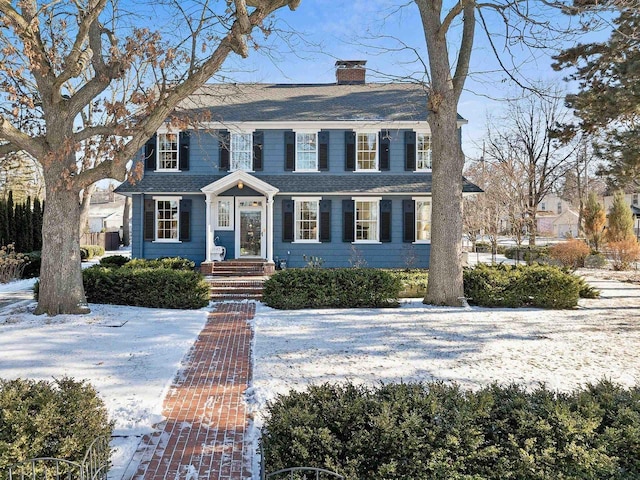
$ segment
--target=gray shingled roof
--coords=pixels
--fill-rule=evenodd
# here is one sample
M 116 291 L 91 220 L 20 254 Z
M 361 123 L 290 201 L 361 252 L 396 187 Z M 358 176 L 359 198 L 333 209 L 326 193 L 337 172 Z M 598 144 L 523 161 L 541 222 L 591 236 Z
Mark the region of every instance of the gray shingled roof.
M 391 175 L 378 173 L 376 174 L 349 174 L 341 175 L 319 174 L 255 175 L 260 179 L 279 189 L 281 193 L 305 194 L 309 193 L 346 194 L 360 193 L 375 194 L 384 194 L 403 193 L 410 194 L 431 192 L 431 174 Z M 200 193 L 200 189 L 224 177 L 223 175 L 154 174 L 145 177 L 135 184 L 124 183 L 117 188 L 115 192 L 126 195 L 136 193 Z M 463 191 L 468 193 L 481 192 L 480 188 L 464 179 L 464 186 Z
M 179 109 L 194 110 L 210 110 L 212 121 L 227 122 L 268 121 L 352 121 L 365 120 L 388 121 L 424 121 L 427 117 L 427 93 L 422 85 L 403 83 L 388 84 L 376 83 L 355 85 L 319 84 L 300 85 L 296 84 L 207 84 L 180 104 Z

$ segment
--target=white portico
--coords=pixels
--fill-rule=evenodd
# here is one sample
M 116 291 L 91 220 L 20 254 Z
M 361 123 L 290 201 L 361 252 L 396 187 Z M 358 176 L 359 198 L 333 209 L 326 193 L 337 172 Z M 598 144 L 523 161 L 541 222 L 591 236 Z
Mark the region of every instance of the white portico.
M 216 260 L 212 254 L 215 245 L 214 240 L 219 232 L 228 232 L 233 231 L 235 240 L 234 259 L 266 259 L 268 263 L 273 263 L 273 219 L 274 197 L 280 190 L 244 171 L 236 171 L 200 189 L 206 195 L 206 264 Z

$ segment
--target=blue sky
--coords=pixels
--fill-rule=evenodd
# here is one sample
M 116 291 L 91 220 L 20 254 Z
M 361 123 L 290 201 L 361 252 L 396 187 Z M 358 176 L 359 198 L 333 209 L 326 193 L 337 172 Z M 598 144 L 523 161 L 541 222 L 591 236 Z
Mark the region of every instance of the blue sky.
M 276 26 L 282 30 L 299 32 L 289 38 L 290 45 L 285 45 L 279 35 L 273 35 L 265 41 L 260 34 L 256 37 L 262 45 L 271 45 L 263 51 L 251 51 L 248 59 L 231 58 L 225 65 L 225 80 L 244 82 L 289 83 L 330 83 L 335 81 L 334 63 L 337 59 L 352 60 L 367 60 L 368 81 L 390 81 L 385 75 L 412 75 L 419 78 L 423 69 L 418 60 L 419 54 L 426 63 L 426 47 L 418 10 L 413 2 L 404 2 L 402 7 L 392 0 L 355 0 L 348 2 L 333 0 L 303 0 L 295 12 L 284 9 L 278 12 Z M 484 130 L 487 113 L 496 115 L 505 103 L 499 100 L 515 95 L 517 89 L 500 68 L 485 35 L 478 26 L 471 65 L 471 74 L 466 83 L 466 88 L 459 106 L 459 113 L 470 122 L 464 129 L 464 148 L 468 156 L 478 156 Z M 496 36 L 496 45 L 507 68 L 520 71 L 519 78 L 526 82 L 556 82 L 563 87 L 562 74 L 551 70 L 550 50 L 527 49 L 517 46 L 507 49 L 502 38 Z M 575 40 L 560 39 L 548 34 L 547 43 L 554 46 L 571 45 Z M 569 18 L 558 15 L 554 18 L 546 18 L 547 12 L 540 12 L 542 19 L 567 23 Z M 499 32 L 503 31 L 499 23 L 488 16 L 489 26 Z

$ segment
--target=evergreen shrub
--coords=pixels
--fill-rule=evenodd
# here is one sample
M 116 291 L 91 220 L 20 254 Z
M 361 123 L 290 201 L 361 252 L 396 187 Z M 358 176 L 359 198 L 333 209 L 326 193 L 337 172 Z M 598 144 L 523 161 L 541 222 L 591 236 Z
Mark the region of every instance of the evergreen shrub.
M 389 274 L 398 279 L 402 285 L 402 289 L 399 294 L 400 298 L 419 297 L 423 297 L 426 293 L 428 278 L 428 270 L 414 269 L 406 269 L 402 270 L 387 270 Z
M 22 278 L 34 278 L 39 277 L 40 273 L 41 263 L 41 251 L 34 251 L 26 254 L 27 261 L 24 267 L 22 274 Z
M 39 457 L 55 457 L 77 462 L 82 461 L 86 451 L 95 438 L 102 436 L 110 437 L 114 424 L 108 420 L 107 411 L 103 402 L 93 387 L 84 381 L 76 381 L 67 377 L 48 382 L 22 379 L 10 380 L 0 380 L 0 472 L 4 473 L 9 466 L 28 459 Z
M 81 245 L 80 249 L 81 253 L 81 260 L 87 260 L 91 259 L 95 257 L 103 256 L 105 253 L 105 248 L 99 245 Z
M 130 261 L 130 258 L 126 257 L 122 255 L 112 255 L 101 258 L 99 264 L 106 267 L 118 267 L 122 266 Z
M 349 480 L 369 479 L 412 480 L 597 479 L 621 480 L 640 478 L 640 389 L 636 387 L 627 390 L 605 380 L 570 393 L 557 393 L 540 386 L 530 391 L 519 385 L 491 385 L 476 391 L 465 390 L 456 385 L 439 382 L 412 384 L 392 384 L 371 388 L 351 384 L 310 386 L 306 392 L 291 391 L 268 404 L 262 439 L 264 458 L 267 471 L 294 466 L 313 466 L 335 471 Z
M 350 268 L 334 269 L 308 268 L 306 269 L 290 269 L 278 271 L 265 282 L 262 300 L 268 306 L 279 309 L 334 308 L 387 307 L 397 306 L 399 293 L 402 287 L 400 281 L 387 271 L 363 268 Z
M 152 259 L 132 259 L 123 266 L 130 269 L 148 268 L 149 269 L 162 269 L 185 270 L 194 270 L 195 266 L 195 262 L 181 257 L 162 257 L 164 258 Z
M 577 276 L 558 267 L 547 265 L 520 265 L 512 266 L 503 264 L 497 265 L 478 264 L 475 268 L 464 270 L 464 293 L 470 304 L 487 307 L 532 307 L 561 309 L 576 307 L 583 281 Z
M 83 270 L 83 278 L 86 297 L 88 302 L 93 303 L 126 305 L 155 308 L 198 309 L 208 305 L 210 297 L 209 286 L 200 273 L 194 271 L 178 270 L 163 268 L 126 268 L 128 262 L 125 266 L 112 268 L 96 265 Z
M 549 256 L 549 246 L 515 246 L 513 247 L 508 247 L 504 249 L 504 254 L 507 259 L 515 259 L 528 262 L 544 262 Z

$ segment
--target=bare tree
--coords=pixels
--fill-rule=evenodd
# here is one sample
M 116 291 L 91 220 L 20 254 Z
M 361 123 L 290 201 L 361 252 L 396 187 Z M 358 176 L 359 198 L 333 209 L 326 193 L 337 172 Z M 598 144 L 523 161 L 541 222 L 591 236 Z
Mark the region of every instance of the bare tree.
M 64 0 L 49 2 L 0 0 L 0 154 L 23 150 L 39 161 L 43 169 L 46 188 L 46 207 L 43 224 L 43 251 L 37 314 L 81 313 L 88 311 L 82 281 L 78 232 L 80 221 L 79 195 L 82 190 L 104 177 L 124 181 L 127 164 L 148 138 L 169 118 L 170 125 L 185 128 L 189 121 L 174 114 L 177 105 L 216 73 L 231 53 L 246 57 L 255 38 L 250 35 L 256 26 L 268 32 L 268 17 L 281 7 L 295 8 L 301 0 L 229 0 L 222 2 L 199 0 L 120 4 L 115 0 Z M 159 16 L 153 27 L 162 31 L 139 25 L 144 8 Z
M 507 163 L 515 163 L 520 176 L 517 187 L 521 189 L 526 201 L 524 220 L 529 237 L 529 245 L 534 246 L 536 241 L 537 227 L 537 213 L 539 205 L 570 168 L 576 153 L 576 145 L 565 145 L 552 137 L 555 126 L 563 122 L 568 113 L 563 107 L 560 95 L 541 96 L 536 94 L 531 94 L 518 101 L 510 101 L 506 115 L 489 127 L 487 138 L 487 155 L 495 161 Z

